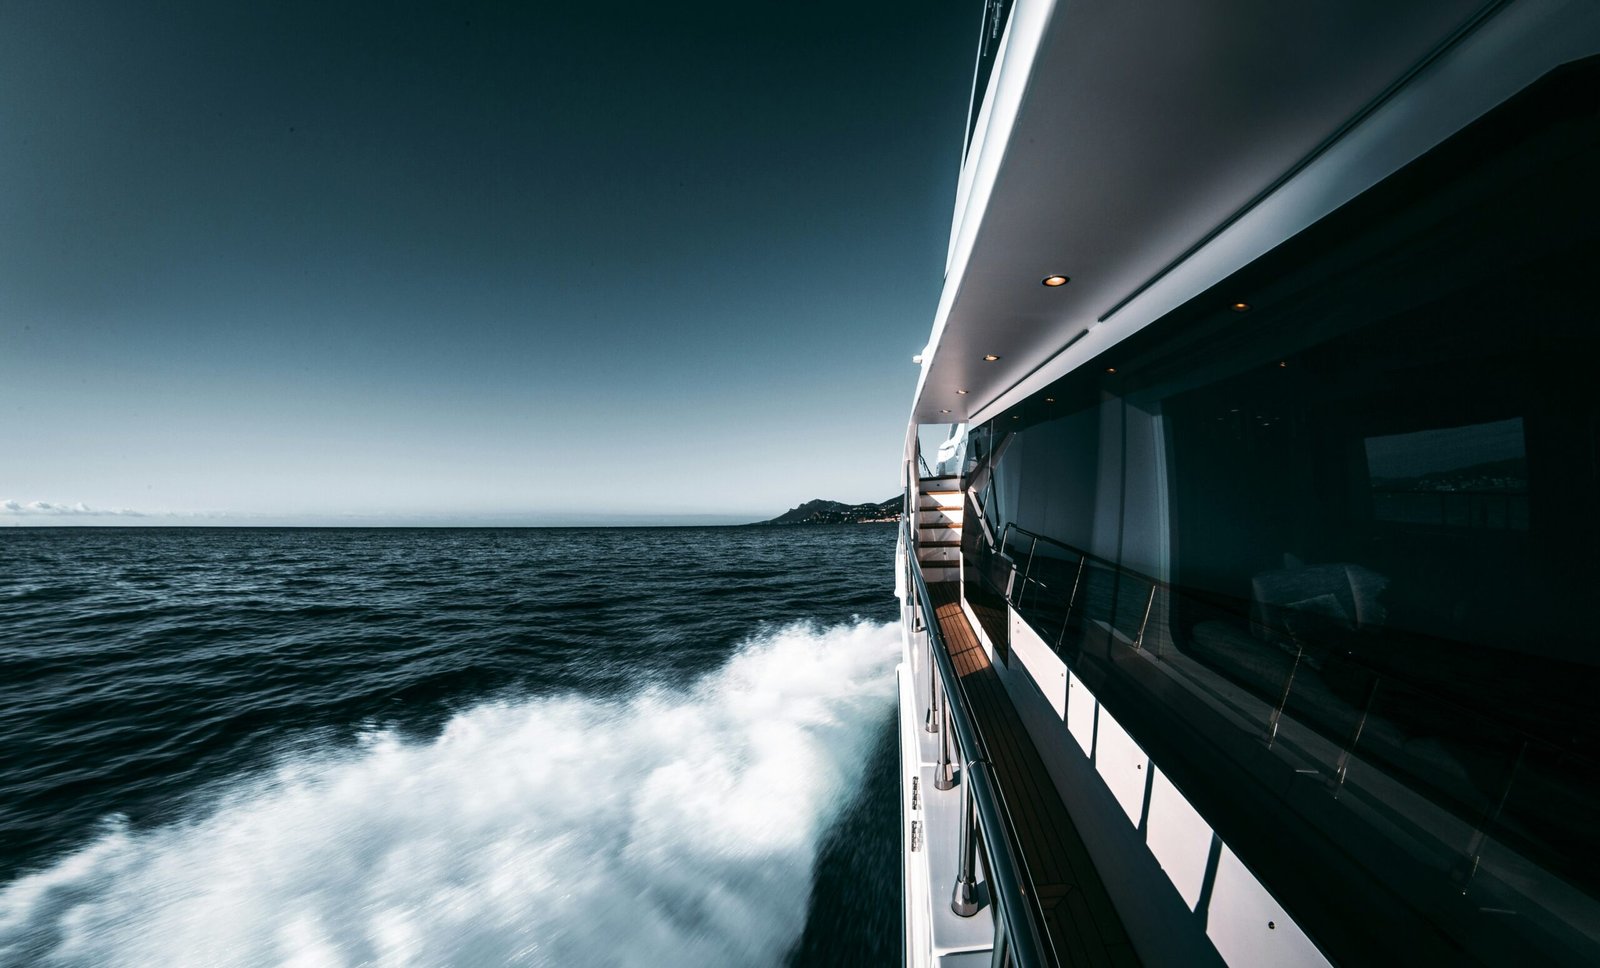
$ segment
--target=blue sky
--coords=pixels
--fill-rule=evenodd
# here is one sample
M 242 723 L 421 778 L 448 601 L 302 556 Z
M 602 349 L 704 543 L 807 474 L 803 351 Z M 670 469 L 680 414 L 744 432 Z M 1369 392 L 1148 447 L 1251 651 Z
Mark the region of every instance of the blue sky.
M 806 499 L 880 500 L 893 494 L 900 437 L 940 285 L 980 3 L 586 5 L 263 4 L 253 11 L 202 2 L 63 4 L 0 6 L 0 523 L 550 523 L 742 520 L 771 516 Z

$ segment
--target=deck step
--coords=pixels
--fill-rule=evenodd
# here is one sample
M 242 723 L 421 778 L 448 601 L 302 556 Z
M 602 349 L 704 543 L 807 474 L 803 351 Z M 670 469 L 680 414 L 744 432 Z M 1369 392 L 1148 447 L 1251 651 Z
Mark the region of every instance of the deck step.
M 963 505 L 963 495 L 961 491 L 946 491 L 920 492 L 918 503 L 919 509 L 934 509 L 938 508 L 961 509 Z

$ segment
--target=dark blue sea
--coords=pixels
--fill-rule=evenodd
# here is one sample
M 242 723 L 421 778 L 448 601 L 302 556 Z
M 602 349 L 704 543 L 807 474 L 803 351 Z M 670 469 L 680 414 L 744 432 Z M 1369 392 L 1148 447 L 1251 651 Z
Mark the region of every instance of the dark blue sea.
M 0 532 L 0 965 L 140 966 L 869 965 L 897 963 L 900 941 L 892 669 L 897 655 L 891 525 L 786 529 L 728 528 L 444 530 L 7 529 Z

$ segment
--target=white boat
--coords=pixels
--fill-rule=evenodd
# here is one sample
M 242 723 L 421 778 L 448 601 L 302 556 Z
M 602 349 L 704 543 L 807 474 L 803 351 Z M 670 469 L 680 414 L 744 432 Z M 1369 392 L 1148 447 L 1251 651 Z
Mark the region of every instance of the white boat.
M 1589 0 L 1308 3 L 992 0 L 986 2 L 942 295 L 926 348 L 903 453 L 906 508 L 896 576 L 906 636 L 899 674 L 906 965 L 1600 964 L 1600 640 L 1592 614 L 1600 536 L 1600 286 L 1600 5 Z

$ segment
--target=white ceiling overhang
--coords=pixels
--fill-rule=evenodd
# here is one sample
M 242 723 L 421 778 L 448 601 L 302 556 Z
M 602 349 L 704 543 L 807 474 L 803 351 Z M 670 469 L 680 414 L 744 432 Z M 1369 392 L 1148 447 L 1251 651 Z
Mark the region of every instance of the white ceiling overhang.
M 1018 0 L 960 185 L 948 272 L 913 407 L 913 423 L 988 419 L 1213 285 L 1397 169 L 1560 63 L 1600 50 L 1600 4 L 1571 0 L 1530 0 L 1486 6 L 1482 0 L 1435 0 L 1429 3 L 1127 2 L 1123 0 Z M 1055 272 L 1072 277 L 1067 286 L 1047 289 L 1040 280 Z

